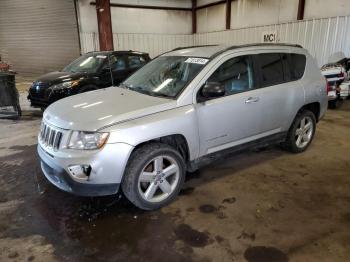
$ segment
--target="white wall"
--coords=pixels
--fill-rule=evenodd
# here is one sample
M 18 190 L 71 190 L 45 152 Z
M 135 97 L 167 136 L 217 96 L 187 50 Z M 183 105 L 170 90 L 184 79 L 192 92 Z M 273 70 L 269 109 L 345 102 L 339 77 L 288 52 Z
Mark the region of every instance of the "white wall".
M 172 11 L 111 7 L 112 19 L 113 33 L 145 33 L 168 34 L 191 34 L 191 12 L 185 11 Z M 293 21 L 297 20 L 298 0 L 237 0 L 232 1 L 231 14 L 231 29 L 263 25 L 274 24 Z M 350 15 L 350 0 L 306 0 L 304 19 Z M 226 4 L 221 4 L 197 11 L 197 32 L 207 32 L 219 31 L 225 29 L 225 22 Z M 90 5 L 91 0 L 78 0 L 80 27 L 80 31 L 84 33 L 98 32 L 95 6 Z M 111 0 L 111 3 L 160 6 L 191 8 L 191 0 Z M 196 5 L 201 6 L 218 1 L 216 0 L 198 0 Z
M 297 20 L 298 0 L 238 0 L 232 2 L 231 11 L 231 28 L 241 28 L 253 26 L 263 25 L 286 22 Z
M 298 0 L 238 0 L 232 1 L 231 8 L 231 28 L 241 28 L 253 26 L 293 21 L 297 19 Z M 197 11 L 197 30 L 199 33 L 206 32 L 210 32 L 224 30 L 226 27 L 226 3 L 205 8 Z M 197 6 L 205 5 L 209 3 L 215 2 L 215 0 L 198 0 Z
M 96 7 L 91 5 L 90 4 L 91 0 L 79 0 L 77 5 L 78 13 L 79 26 L 80 32 L 85 33 L 93 33 L 93 32 L 97 33 L 98 31 L 97 18 Z
M 216 32 L 202 33 L 194 35 L 194 45 L 216 44 L 235 45 L 254 43 L 258 43 L 262 41 L 262 35 L 264 31 L 277 31 L 277 41 L 283 43 L 300 44 L 309 51 L 311 55 L 315 57 L 319 66 L 323 65 L 327 62 L 330 55 L 340 51 L 344 52 L 346 56 L 350 56 L 350 16 L 346 16 L 298 21 L 245 28 L 228 30 Z
M 219 4 L 221 5 L 216 5 L 211 7 L 200 9 L 197 12 L 197 32 L 201 33 L 202 32 L 208 32 L 224 30 L 225 29 L 226 13 L 226 4 Z
M 190 34 L 192 30 L 191 25 L 191 13 L 186 11 L 177 11 L 157 10 L 143 9 L 127 8 L 111 7 L 112 25 L 113 33 L 146 33 L 169 34 Z
M 131 8 L 111 7 L 112 25 L 113 33 L 145 33 L 168 34 L 190 34 L 192 30 L 191 27 L 191 12 L 185 11 L 161 10 L 141 9 Z M 90 5 L 91 0 L 79 0 L 78 3 L 79 14 L 80 30 L 83 33 L 87 33 L 98 32 L 96 10 L 96 6 Z M 189 8 L 191 5 L 191 1 L 185 0 L 126 0 L 111 0 L 112 3 L 140 5 L 163 6 Z
M 320 18 L 327 17 L 342 16 L 349 15 L 350 13 L 350 0 L 306 0 L 304 17 L 305 19 Z
M 157 6 L 176 7 L 187 8 L 191 8 L 191 0 L 110 0 L 111 3 L 125 4 L 136 5 L 140 5 Z

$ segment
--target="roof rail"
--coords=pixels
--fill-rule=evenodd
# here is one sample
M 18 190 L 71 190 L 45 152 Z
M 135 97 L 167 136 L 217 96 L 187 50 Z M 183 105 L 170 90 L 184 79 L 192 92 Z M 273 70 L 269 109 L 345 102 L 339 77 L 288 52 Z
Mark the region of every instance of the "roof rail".
M 209 45 L 197 45 L 189 46 L 179 47 L 171 50 L 171 51 L 175 51 L 185 49 L 191 48 L 204 47 L 218 46 L 218 44 L 213 44 Z
M 301 45 L 297 44 L 279 43 L 253 43 L 251 44 L 247 44 L 231 46 L 224 49 L 220 51 L 219 51 L 211 56 L 211 58 L 213 58 L 227 51 L 235 49 L 247 47 L 262 46 L 285 46 L 292 47 L 303 48 Z
M 297 44 L 281 43 L 251 43 L 253 44 L 248 44 L 236 46 L 237 47 L 242 47 L 259 46 L 288 46 L 292 47 L 303 48 L 301 45 Z

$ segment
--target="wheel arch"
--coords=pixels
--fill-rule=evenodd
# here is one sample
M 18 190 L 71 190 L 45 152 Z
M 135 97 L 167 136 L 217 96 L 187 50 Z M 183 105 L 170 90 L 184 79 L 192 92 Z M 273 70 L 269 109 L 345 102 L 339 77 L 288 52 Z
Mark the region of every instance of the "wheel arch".
M 158 142 L 169 145 L 170 146 L 177 150 L 181 155 L 187 164 L 190 160 L 190 152 L 189 148 L 188 143 L 184 135 L 180 134 L 170 134 L 172 135 L 168 135 L 155 138 L 142 142 L 136 145 L 131 153 L 132 154 L 135 150 L 144 145 L 150 143 L 154 142 Z
M 305 110 L 308 110 L 312 112 L 315 116 L 316 122 L 318 122 L 320 118 L 320 110 L 321 106 L 319 102 L 311 102 L 313 103 L 309 103 L 303 106 L 298 110 L 297 115 L 301 112 Z

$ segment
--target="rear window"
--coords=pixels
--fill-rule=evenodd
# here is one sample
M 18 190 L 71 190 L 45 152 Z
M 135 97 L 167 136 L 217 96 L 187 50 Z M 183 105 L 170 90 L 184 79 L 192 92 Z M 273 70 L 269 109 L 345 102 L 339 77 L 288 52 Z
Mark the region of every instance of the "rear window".
M 275 85 L 279 84 L 284 82 L 284 78 L 283 65 L 281 57 L 279 53 L 268 53 L 266 54 L 259 54 L 259 60 L 261 71 L 262 88 L 263 87 Z
M 290 60 L 291 76 L 291 80 L 294 81 L 300 79 L 304 74 L 306 63 L 306 59 L 305 55 L 297 54 L 290 54 Z

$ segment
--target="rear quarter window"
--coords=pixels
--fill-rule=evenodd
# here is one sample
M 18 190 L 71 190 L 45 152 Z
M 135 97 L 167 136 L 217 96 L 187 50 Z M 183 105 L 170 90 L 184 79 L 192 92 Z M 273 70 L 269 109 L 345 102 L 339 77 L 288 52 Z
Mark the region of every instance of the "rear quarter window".
M 306 63 L 306 59 L 305 55 L 299 54 L 290 54 L 290 62 L 291 76 L 291 80 L 293 81 L 301 79 L 303 77 L 305 70 Z

